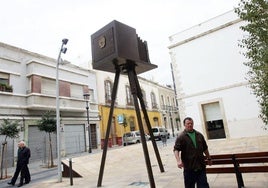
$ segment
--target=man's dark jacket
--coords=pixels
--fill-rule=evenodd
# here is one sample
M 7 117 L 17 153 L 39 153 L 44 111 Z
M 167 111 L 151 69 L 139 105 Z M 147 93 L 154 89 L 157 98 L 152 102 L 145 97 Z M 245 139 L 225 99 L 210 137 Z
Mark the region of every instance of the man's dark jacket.
M 203 152 L 208 149 L 207 143 L 206 142 L 202 134 L 194 129 L 196 136 L 196 143 L 197 147 L 195 148 L 194 144 L 190 137 L 187 133 L 188 132 L 184 130 L 177 138 L 175 142 L 174 149 L 174 151 L 177 150 L 181 152 L 181 159 L 184 165 L 184 169 L 187 170 L 195 170 L 204 169 L 206 166 L 204 158 Z
M 29 159 L 31 155 L 30 149 L 27 147 L 22 147 L 24 148 L 20 148 L 18 152 L 18 159 L 17 163 L 18 165 L 22 165 L 29 164 Z

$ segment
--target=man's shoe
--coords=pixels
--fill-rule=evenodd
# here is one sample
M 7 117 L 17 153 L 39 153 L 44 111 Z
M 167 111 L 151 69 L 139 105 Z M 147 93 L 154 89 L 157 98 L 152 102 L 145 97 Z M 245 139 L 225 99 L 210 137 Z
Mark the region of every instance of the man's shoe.
M 11 182 L 9 182 L 6 184 L 13 185 L 14 187 L 15 184 Z
M 27 180 L 26 182 L 25 180 L 25 184 L 29 184 L 31 180 Z
M 24 184 L 20 184 L 16 187 L 22 187 L 23 185 Z

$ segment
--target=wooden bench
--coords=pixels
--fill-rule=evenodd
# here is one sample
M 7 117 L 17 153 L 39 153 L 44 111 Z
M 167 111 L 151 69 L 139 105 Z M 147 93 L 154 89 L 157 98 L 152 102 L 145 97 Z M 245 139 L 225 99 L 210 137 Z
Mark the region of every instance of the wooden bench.
M 268 152 L 252 152 L 250 153 L 245 153 L 227 154 L 211 155 L 212 163 L 211 167 L 207 165 L 206 173 L 207 171 L 208 175 L 210 173 L 235 173 L 236 175 L 237 182 L 238 186 L 238 188 L 244 187 L 244 183 L 242 175 L 242 173 L 253 173 L 268 172 Z

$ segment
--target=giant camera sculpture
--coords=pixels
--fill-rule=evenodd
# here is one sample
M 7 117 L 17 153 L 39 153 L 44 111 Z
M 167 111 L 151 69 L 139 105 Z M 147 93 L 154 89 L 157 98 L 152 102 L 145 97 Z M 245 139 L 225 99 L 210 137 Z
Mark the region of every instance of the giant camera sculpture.
M 92 33 L 91 39 L 93 66 L 94 69 L 110 72 L 115 72 L 115 62 L 120 66 L 125 64 L 127 60 L 135 62 L 136 68 L 136 73 L 139 74 L 148 71 L 157 67 L 157 66 L 150 63 L 148 49 L 146 41 L 143 42 L 138 36 L 135 29 L 119 22 L 114 20 L 93 34 Z
M 152 132 L 150 123 L 146 108 L 137 76 L 139 74 L 148 71 L 157 67 L 157 66 L 150 63 L 147 45 L 147 43 L 142 41 L 138 36 L 135 29 L 119 22 L 114 20 L 96 32 L 91 37 L 93 66 L 93 68 L 99 70 L 115 73 L 115 78 L 113 86 L 111 103 L 107 126 L 106 134 L 104 142 L 103 152 L 100 169 L 98 183 L 97 187 L 101 186 L 103 175 L 108 144 L 109 135 L 111 127 L 116 96 L 120 73 L 127 74 L 128 76 L 136 112 L 138 124 L 140 131 L 142 144 L 151 188 L 154 188 L 155 186 L 148 150 L 145 137 L 144 129 L 142 124 L 142 120 L 138 99 L 150 134 L 155 152 L 161 172 L 164 172 L 164 170 L 154 137 Z

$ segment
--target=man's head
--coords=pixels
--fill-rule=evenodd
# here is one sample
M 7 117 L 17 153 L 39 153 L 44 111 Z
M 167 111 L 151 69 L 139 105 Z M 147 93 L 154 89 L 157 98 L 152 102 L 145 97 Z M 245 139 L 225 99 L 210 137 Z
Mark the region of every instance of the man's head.
M 25 142 L 24 141 L 20 141 L 18 144 L 19 147 L 21 148 L 25 147 Z
M 186 131 L 190 131 L 189 132 L 193 131 L 193 127 L 194 123 L 192 118 L 190 117 L 186 117 L 183 121 L 184 126 Z

